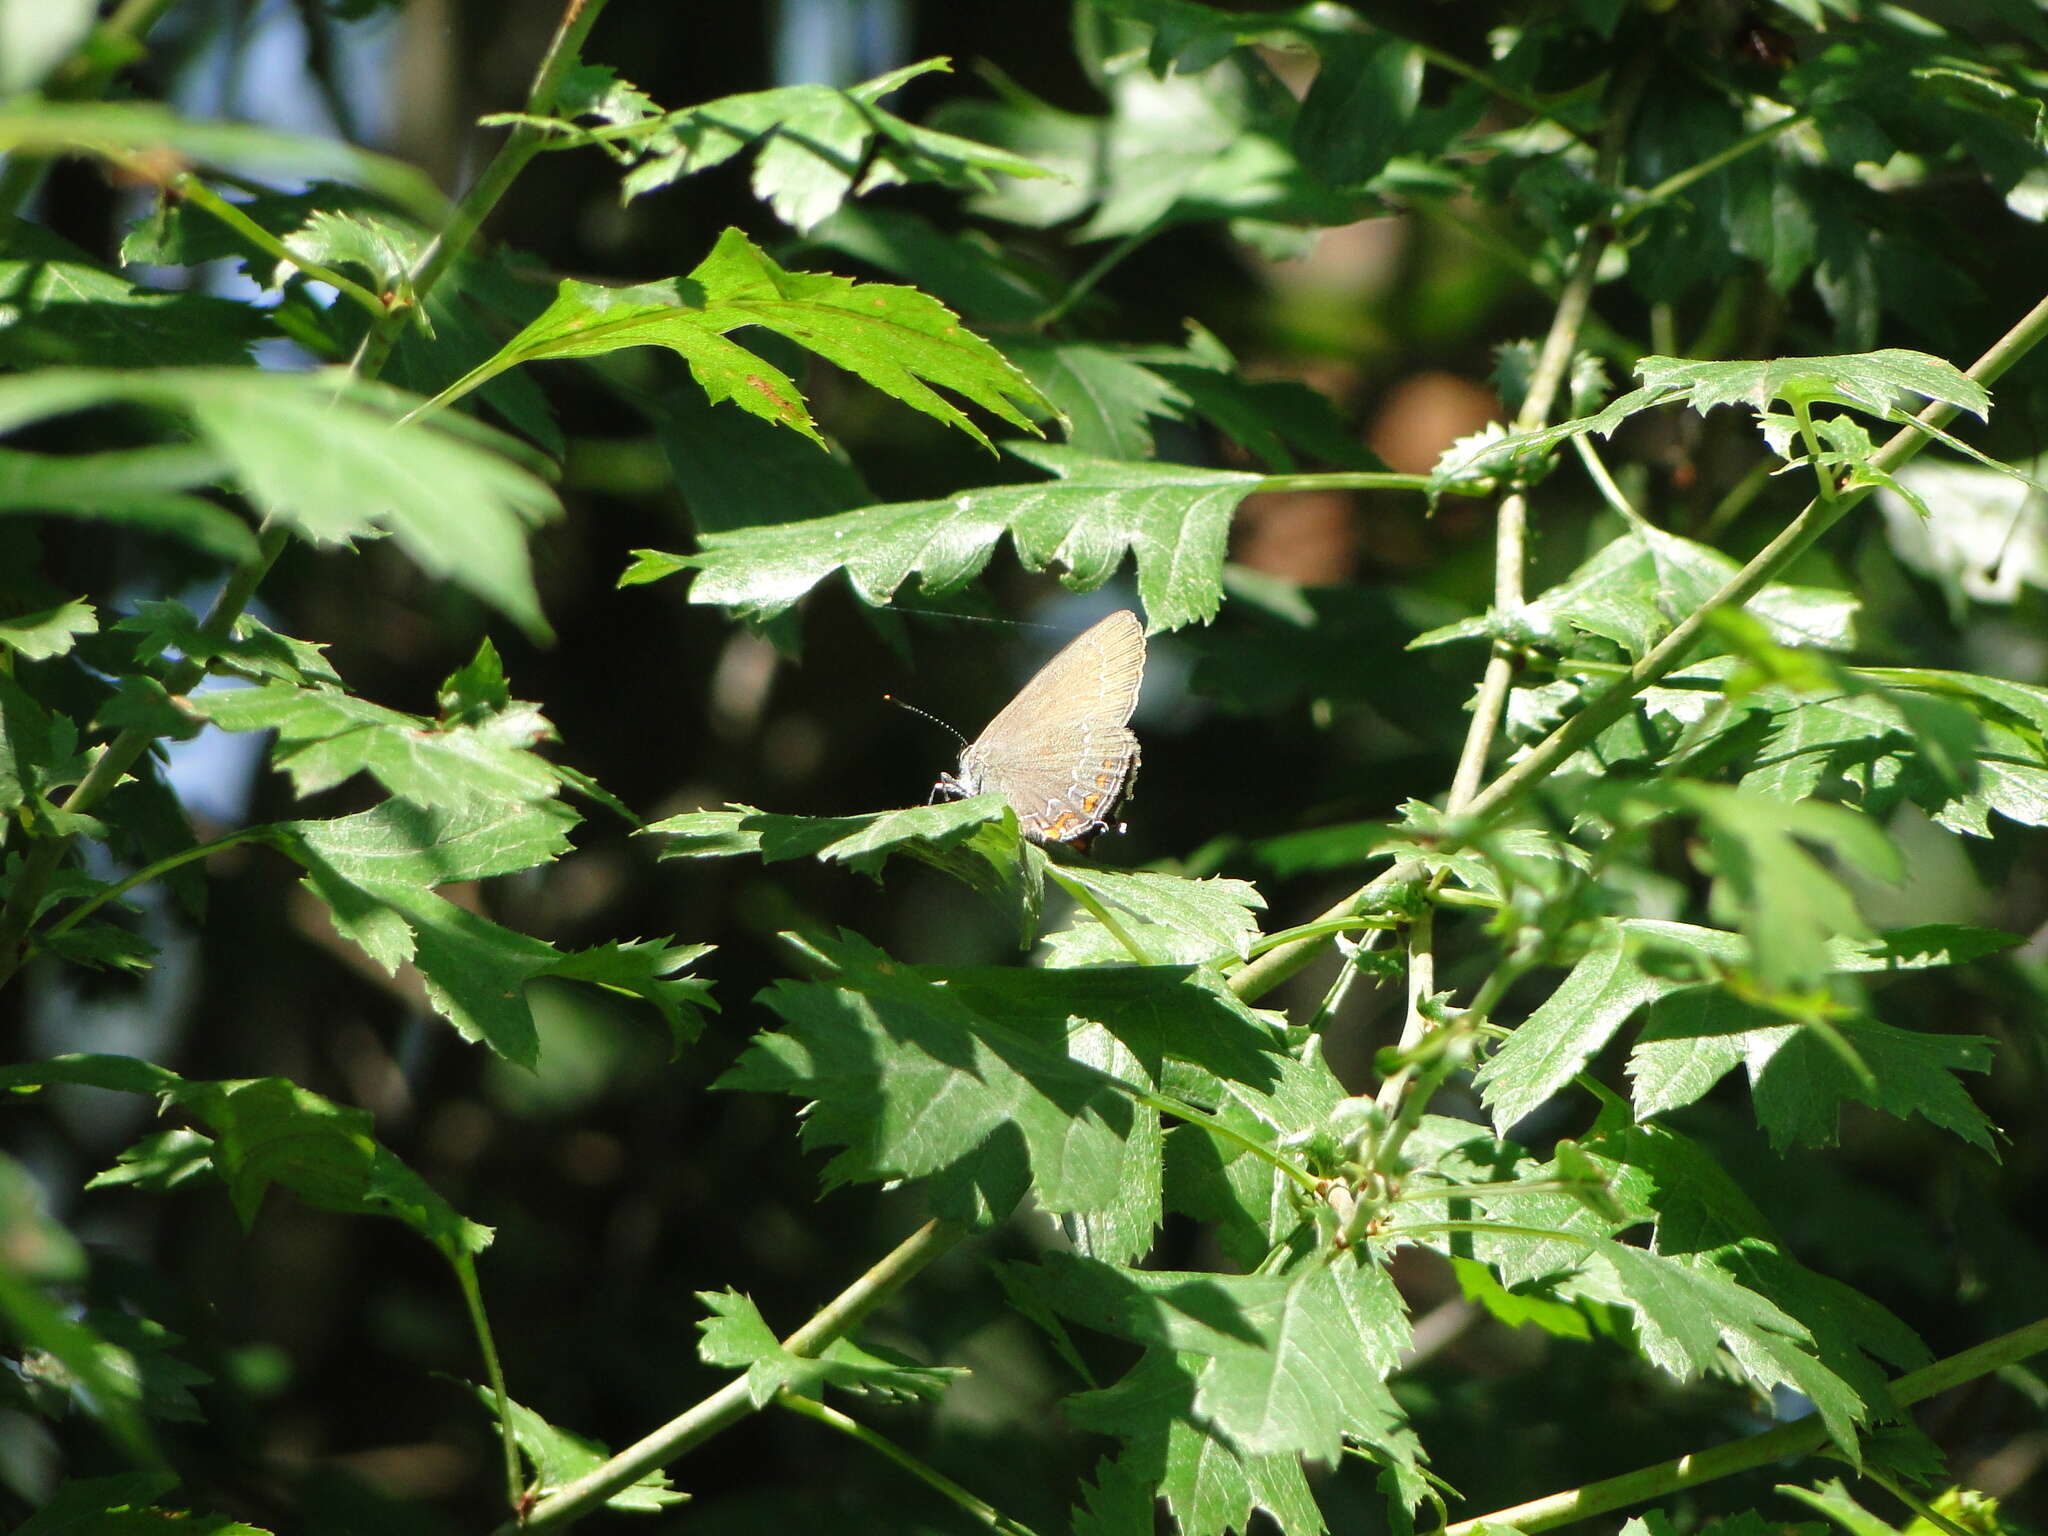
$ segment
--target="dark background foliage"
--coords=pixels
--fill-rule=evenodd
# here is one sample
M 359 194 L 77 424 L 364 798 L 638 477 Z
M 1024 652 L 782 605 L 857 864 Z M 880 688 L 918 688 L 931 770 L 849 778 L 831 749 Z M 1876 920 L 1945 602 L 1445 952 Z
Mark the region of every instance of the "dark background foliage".
M 535 1078 L 485 1058 L 331 936 L 283 861 L 246 849 L 214 861 L 205 926 L 164 919 L 176 962 L 137 983 L 36 977 L 9 997 L 4 1052 L 143 1049 L 194 1078 L 282 1075 L 376 1113 L 379 1135 L 467 1214 L 498 1229 L 482 1271 L 512 1390 L 555 1421 L 618 1446 L 718 1383 L 694 1358 L 699 1289 L 737 1288 L 787 1328 L 922 1218 L 915 1194 L 821 1186 L 786 1100 L 707 1090 L 762 1022 L 750 998 L 791 963 L 777 932 L 851 926 L 906 958 L 1002 962 L 1011 936 L 939 876 L 896 867 L 886 888 L 834 866 L 670 863 L 599 811 L 563 862 L 480 895 L 504 924 L 568 945 L 661 933 L 720 946 L 707 966 L 725 1011 L 677 1060 L 645 1011 L 558 986 L 541 996 L 544 1068 Z M 1016 615 L 1066 630 L 1107 609 L 999 558 L 982 588 L 878 618 L 829 585 L 774 646 L 668 584 L 615 590 L 633 549 L 689 547 L 691 524 L 662 440 L 633 402 L 689 402 L 681 364 L 650 351 L 537 371 L 567 439 L 566 518 L 539 536 L 537 567 L 556 644 L 536 647 L 386 547 L 287 555 L 261 597 L 277 628 L 319 641 L 361 695 L 419 711 L 486 632 L 561 734 L 556 752 L 649 817 L 732 800 L 812 815 L 916 803 L 956 751 L 944 735 L 881 702 L 892 691 L 971 731 L 1053 645 L 1054 632 L 991 621 Z M 1490 504 L 1310 493 L 1256 498 L 1232 535 L 1245 571 L 1307 582 L 1318 623 L 1303 631 L 1248 600 L 1155 645 L 1131 829 L 1105 856 L 1259 877 L 1280 921 L 1305 919 L 1353 881 L 1273 870 L 1260 839 L 1337 820 L 1383 817 L 1448 782 L 1478 649 L 1403 650 L 1413 633 L 1486 606 L 1492 571 Z M 476 1377 L 472 1343 L 446 1272 L 410 1233 L 273 1199 L 246 1236 L 217 1194 L 84 1194 L 65 1214 L 93 1244 L 104 1300 L 135 1299 L 212 1372 L 204 1425 L 170 1437 L 195 1503 L 296 1532 L 474 1530 L 493 1508 L 491 1429 L 453 1377 Z M 1506 159 L 1454 205 L 1422 199 L 1328 234 L 1306 262 L 1271 262 L 1209 220 L 1167 230 L 1113 269 L 1070 322 L 1075 333 L 1171 347 L 1197 319 L 1257 373 L 1327 392 L 1348 436 L 1411 470 L 1493 414 L 1494 348 L 1546 325 L 1544 223 L 1568 218 L 1572 188 L 1541 186 L 1542 165 Z M 1964 364 L 2040 296 L 2042 233 L 1972 175 L 1894 195 L 1835 178 L 1840 217 L 1813 235 L 1820 257 L 1864 276 L 1772 287 L 1747 169 L 1651 224 L 1597 304 L 1600 350 L 1754 357 L 1909 345 Z M 2039 1137 L 1999 1166 L 1914 1122 L 1850 1113 L 1839 1158 L 1770 1154 L 1728 1085 L 1684 1120 L 1766 1196 L 1792 1247 L 1896 1309 L 1942 1354 L 2033 1316 L 2047 1291 Z M 457 181 L 493 142 L 468 124 L 519 101 L 555 9 L 445 0 L 346 24 L 313 7 L 190 5 L 151 51 L 149 82 L 259 111 L 341 104 L 389 151 Z M 1463 1317 L 1449 1273 L 1415 1253 L 1396 1270 L 1418 1313 L 1465 1321 L 1399 1388 L 1440 1473 L 1479 1510 L 1695 1448 L 1764 1421 L 1719 1384 L 1677 1388 L 1608 1344 L 1569 1344 Z M 1018 1517 L 1052 1530 L 1098 1448 L 1056 1420 L 1057 1367 L 987 1279 L 981 1261 L 1035 1245 L 1027 1217 L 926 1274 L 871 1336 L 976 1373 L 939 1411 L 880 1410 L 878 1423 Z M 1549 28 L 1531 88 L 1589 84 L 1625 59 L 1652 72 L 1634 180 L 1647 185 L 1721 141 L 1719 81 L 1776 70 L 1752 31 L 1794 28 L 1786 13 L 1722 5 L 1618 12 L 1612 38 L 1539 7 L 1387 7 L 1387 25 L 1474 60 L 1496 24 Z M 550 274 L 629 282 L 685 272 L 732 225 L 792 266 L 889 278 L 782 227 L 749 192 L 744 159 L 625 207 L 591 155 L 543 156 L 502 207 L 491 231 Z M 846 1531 L 956 1528 L 944 1506 L 850 1443 L 769 1412 L 680 1468 L 694 1530 L 742 1532 L 809 1518 Z M 2006 608 L 1965 608 L 1901 563 L 1873 515 L 1844 527 L 1795 579 L 1839 581 L 1865 599 L 1865 658 L 2038 678 L 2048 647 L 2038 589 Z M 1047 9 L 903 2 L 893 48 L 846 64 L 848 79 L 938 53 L 956 62 L 891 102 L 911 121 L 995 98 L 982 64 L 1069 113 L 1103 110 L 1063 16 Z M 811 14 L 802 6 L 617 4 L 586 49 L 667 105 L 763 87 Z M 1746 556 L 1795 511 L 1801 489 L 1768 485 L 1731 513 L 1720 502 L 1760 454 L 1748 423 L 1730 412 L 1630 429 L 1665 524 Z M 1996 1037 L 2002 1065 L 1980 1095 L 1995 1122 L 2028 1122 L 2045 1085 L 2039 963 L 2032 947 L 1966 972 L 1930 971 L 1887 994 L 1894 1018 Z M 802 381 L 878 500 L 918 498 L 1012 475 L 970 443 L 813 364 Z M 2031 934 L 2048 908 L 2039 829 L 2013 829 L 1920 871 L 1901 904 Z M 1984 1381 L 1940 1405 L 1933 1428 L 1966 1480 L 2018 1489 L 2042 1442 L 2017 1396 Z M 76 525 L 43 532 L 45 571 L 101 598 L 179 590 L 193 573 L 179 552 Z M 80 1092 L 52 1118 L 9 1126 L 10 1146 L 66 1189 L 140 1132 L 140 1111 Z M 108 259 L 145 201 L 76 164 L 51 180 L 38 220 Z M 1532 591 L 1606 537 L 1593 493 L 1569 470 L 1543 493 Z M 1987 451 L 2025 455 L 2048 417 L 2048 369 L 2034 359 L 2001 384 Z M 349 785 L 308 809 L 270 774 L 219 814 L 257 821 L 350 808 Z M 367 88 L 306 39 L 306 25 L 383 29 Z M 1341 1471 L 1319 1485 L 1336 1530 L 1380 1528 L 1371 1480 Z M 1096 258 L 1065 229 L 1004 234 L 1069 278 Z M 1187 425 L 1163 429 L 1160 458 L 1241 464 L 1236 447 Z M 1359 1068 L 1392 997 L 1359 993 L 1339 1072 Z M 974 226 L 953 194 L 918 187 L 878 198 L 952 228 Z M 55 1432 L 74 1475 L 114 1464 L 85 1422 Z M 1155 1258 L 1166 1267 L 1214 1262 L 1199 1233 L 1170 1223 Z M 1707 1508 L 1758 1496 L 1762 1480 L 1700 1495 Z M 1447 986 L 1476 936 L 1447 938 Z M 2011 1511 L 2041 1521 L 2038 1495 L 2014 1494 Z M 1082 58 L 1105 23 L 1081 18 Z

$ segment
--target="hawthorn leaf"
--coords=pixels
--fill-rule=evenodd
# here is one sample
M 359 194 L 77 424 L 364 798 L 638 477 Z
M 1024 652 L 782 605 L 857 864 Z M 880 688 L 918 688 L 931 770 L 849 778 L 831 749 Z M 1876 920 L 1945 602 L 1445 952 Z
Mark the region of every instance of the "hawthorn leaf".
M 555 1426 L 527 1407 L 509 1399 L 504 1406 L 514 1441 L 533 1472 L 532 1494 L 539 1498 L 594 1471 L 610 1458 L 610 1451 L 601 1443 Z M 691 1496 L 673 1487 L 663 1469 L 655 1467 L 605 1500 L 603 1507 L 638 1513 L 653 1512 L 687 1500 Z M 486 1410 L 494 1415 L 498 1412 L 498 1395 L 488 1386 L 473 1384 L 471 1389 Z
M 441 393 L 434 403 L 442 405 L 515 365 L 548 358 L 601 356 L 626 346 L 664 346 L 682 357 L 710 401 L 726 402 L 824 444 L 798 387 L 788 375 L 729 337 L 732 331 L 755 325 L 796 343 L 913 408 L 992 446 L 979 426 L 932 387 L 949 390 L 1020 430 L 1037 431 L 1027 412 L 1051 413 L 1051 403 L 987 341 L 963 327 L 955 313 L 916 289 L 783 269 L 737 230 L 729 228 L 688 277 L 619 289 L 566 279 L 552 304 L 490 358 Z
M 936 501 L 887 504 L 818 519 L 706 535 L 692 556 L 647 551 L 623 580 L 643 582 L 682 568 L 697 570 L 689 600 L 736 608 L 756 618 L 778 615 L 836 571 L 844 570 L 862 600 L 879 607 L 914 574 L 928 595 L 954 591 L 980 574 L 1006 532 L 1028 570 L 1063 565 L 1068 586 L 1087 591 L 1110 580 L 1128 550 L 1136 559 L 1138 592 L 1154 632 L 1212 619 L 1220 604 L 1224 546 L 1235 507 L 1260 479 L 1240 472 L 1095 460 L 1062 448 L 1012 445 L 1009 451 L 1057 474 L 1051 482 L 976 488 Z

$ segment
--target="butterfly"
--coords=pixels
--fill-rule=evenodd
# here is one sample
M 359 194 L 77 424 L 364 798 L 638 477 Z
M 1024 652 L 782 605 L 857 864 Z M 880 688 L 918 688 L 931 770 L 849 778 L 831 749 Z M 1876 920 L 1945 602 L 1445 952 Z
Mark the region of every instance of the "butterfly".
M 1049 660 L 963 751 L 957 773 L 941 775 L 933 794 L 965 798 L 993 790 L 1011 804 L 1026 835 L 1039 843 L 1061 843 L 1085 850 L 1096 834 L 1119 824 L 1111 820 L 1140 760 L 1139 742 L 1128 725 L 1140 692 L 1146 651 L 1143 627 L 1134 613 L 1122 609 L 1090 627 Z

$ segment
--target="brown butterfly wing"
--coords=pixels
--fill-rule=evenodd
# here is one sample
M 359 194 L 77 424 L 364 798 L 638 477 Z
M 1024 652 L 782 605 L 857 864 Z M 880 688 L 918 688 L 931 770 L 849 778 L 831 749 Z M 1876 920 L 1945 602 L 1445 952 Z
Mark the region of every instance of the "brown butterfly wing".
M 978 789 L 1000 791 L 1015 809 L 1026 834 L 1043 841 L 1077 842 L 1106 825 L 1139 760 L 1139 744 L 1127 724 L 1140 692 L 1145 654 L 1144 630 L 1135 615 L 1127 610 L 1110 615 L 1080 635 L 1034 675 L 963 753 L 960 780 Z

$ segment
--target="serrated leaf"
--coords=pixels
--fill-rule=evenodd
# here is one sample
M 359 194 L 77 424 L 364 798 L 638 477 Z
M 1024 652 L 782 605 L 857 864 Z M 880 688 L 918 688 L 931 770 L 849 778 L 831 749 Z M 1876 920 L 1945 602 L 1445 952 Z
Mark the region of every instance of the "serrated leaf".
M 554 736 L 553 728 L 534 705 L 510 701 L 504 711 L 465 722 L 434 721 L 392 710 L 331 687 L 312 688 L 275 680 L 250 688 L 217 690 L 188 698 L 186 710 L 231 732 L 275 730 L 274 764 L 291 775 L 296 793 L 303 799 L 366 771 L 395 796 L 423 808 L 450 808 L 500 801 L 532 803 L 549 800 L 560 786 L 552 767 L 530 749 Z
M 676 351 L 712 402 L 730 401 L 762 419 L 794 429 L 824 445 L 794 379 L 728 337 L 732 331 L 755 325 L 791 340 L 908 405 L 989 445 L 985 433 L 932 386 L 956 393 L 1018 429 L 1036 431 L 1026 411 L 1051 412 L 1050 402 L 987 341 L 962 327 L 956 314 L 916 289 L 782 269 L 736 229 L 726 230 L 710 254 L 686 278 L 629 288 L 607 288 L 572 280 L 563 282 L 552 305 L 494 355 L 438 397 L 443 404 L 512 366 L 547 358 L 600 356 L 623 347 L 653 345 Z
M 717 1087 L 782 1092 L 811 1101 L 802 1138 L 843 1148 L 826 1170 L 831 1182 L 932 1176 L 970 1159 L 992 1138 L 1021 1137 L 1039 1203 L 1054 1214 L 1106 1209 L 1119 1203 L 1120 1144 L 1132 1136 L 1135 1118 L 1153 1111 L 1132 1105 L 1130 1088 L 1069 1054 L 1064 1024 L 1014 1015 L 997 1020 L 979 1012 L 955 988 L 934 986 L 856 938 L 846 937 L 820 955 L 834 970 L 829 983 L 780 982 L 761 998 L 787 1025 L 783 1032 L 759 1036 Z
M 253 342 L 277 334 L 271 316 L 247 304 L 195 292 L 170 292 L 143 287 L 110 270 L 45 227 L 9 217 L 0 223 L 0 291 L 7 295 L 10 322 L 0 329 L 0 362 L 14 369 L 81 364 L 109 367 L 149 367 L 247 363 Z M 111 485 L 102 500 L 116 501 Z
M 251 1223 L 267 1189 L 275 1183 L 316 1207 L 348 1213 L 394 1216 L 452 1257 L 480 1252 L 491 1241 L 491 1230 L 466 1220 L 371 1135 L 373 1119 L 367 1111 L 342 1106 L 282 1078 L 214 1082 L 185 1079 L 151 1063 L 125 1057 L 79 1054 L 0 1069 L 0 1086 L 17 1087 L 72 1083 L 153 1096 L 194 1116 L 215 1134 L 207 1155 L 228 1188 L 243 1224 Z
M 1709 907 L 1737 916 L 1748 939 L 1756 971 L 1768 987 L 1787 989 L 1811 985 L 1826 974 L 1829 962 L 1828 941 L 1836 935 L 1859 939 L 1869 933 L 1846 887 L 1807 850 L 1810 844 L 1871 878 L 1896 883 L 1904 870 L 1897 848 L 1875 822 L 1848 809 L 1817 802 L 1785 804 L 1724 786 L 1677 780 L 1669 786 L 1676 802 L 1696 812 L 1714 863 Z
M 1184 1536 L 1223 1536 L 1248 1529 L 1255 1511 L 1265 1511 L 1286 1536 L 1321 1536 L 1326 1528 L 1297 1456 L 1254 1456 L 1239 1451 L 1198 1416 L 1193 1407 L 1195 1359 L 1180 1363 L 1163 1352 L 1152 1352 L 1112 1388 L 1069 1396 L 1062 1405 L 1065 1416 L 1079 1428 L 1123 1438 L 1128 1444 L 1118 1460 L 1147 1485 L 1156 1485 Z
M 593 1471 L 611 1457 L 604 1444 L 551 1424 L 534 1411 L 508 1399 L 504 1410 L 515 1442 L 534 1473 L 531 1492 L 537 1497 L 544 1496 Z M 603 1507 L 632 1512 L 652 1512 L 687 1500 L 690 1496 L 674 1488 L 662 1468 L 656 1467 L 605 1500 Z M 498 1395 L 488 1387 L 474 1384 L 471 1389 L 487 1412 L 498 1413 Z
M 80 599 L 72 599 L 38 611 L 11 616 L 0 621 L 0 648 L 8 649 L 29 660 L 38 660 L 65 654 L 71 650 L 78 636 L 96 633 L 99 627 L 96 613 L 92 605 Z
M 417 966 L 431 1004 L 469 1040 L 484 1042 L 506 1059 L 530 1067 L 537 1062 L 539 1041 L 525 987 L 540 976 L 584 980 L 644 998 L 661 1012 L 678 1046 L 693 1038 L 699 1026 L 694 1011 L 710 1004 L 702 983 L 672 974 L 706 951 L 661 941 L 610 943 L 568 953 L 494 923 L 435 894 L 435 886 L 524 870 L 559 857 L 577 815 L 559 802 L 473 802 L 433 812 L 394 799 L 355 816 L 289 824 L 286 850 L 307 870 L 306 887 L 327 904 L 336 929 L 390 973 L 408 960 Z
M 827 1385 L 898 1400 L 936 1400 L 955 1379 L 969 1374 L 964 1368 L 919 1366 L 882 1357 L 845 1338 L 835 1340 L 816 1357 L 801 1357 L 786 1351 L 749 1297 L 729 1291 L 696 1293 L 712 1315 L 698 1323 L 702 1335 L 697 1353 L 706 1363 L 746 1371 L 751 1401 L 759 1408 L 784 1389 L 818 1399 Z
M 1010 451 L 1061 476 L 1053 482 L 978 488 L 940 500 L 870 507 L 832 517 L 708 535 L 695 555 L 666 557 L 673 567 L 697 569 L 689 600 L 735 607 L 758 617 L 783 612 L 828 576 L 843 569 L 862 599 L 879 607 L 913 574 L 930 595 L 953 591 L 981 573 L 1002 535 L 1009 533 L 1026 568 L 1065 567 L 1067 584 L 1086 591 L 1112 578 L 1127 550 L 1136 556 L 1138 590 L 1153 631 L 1213 618 L 1220 602 L 1223 553 L 1231 515 L 1259 478 L 1235 472 L 1093 460 L 1060 448 L 1010 445 Z
M 281 519 L 314 544 L 340 543 L 388 532 L 426 570 L 463 586 L 539 635 L 545 632 L 525 541 L 529 530 L 558 511 L 552 492 L 506 455 L 512 442 L 461 417 L 443 417 L 430 424 L 396 425 L 396 417 L 415 401 L 397 391 L 314 375 L 227 369 L 163 368 L 140 372 L 59 368 L 0 381 L 0 432 L 96 406 L 125 403 L 156 407 L 187 418 L 264 516 Z
M 427 238 L 417 226 L 366 213 L 318 208 L 282 242 L 286 249 L 301 260 L 332 269 L 355 265 L 370 279 L 370 287 L 382 296 L 410 301 L 409 276 L 423 249 Z M 280 263 L 280 275 L 291 270 L 289 264 Z
M 842 863 L 874 877 L 886 857 L 897 853 L 933 865 L 1013 910 L 1022 942 L 1028 943 L 1037 923 L 1042 896 L 1044 854 L 1022 837 L 1014 812 L 1000 795 L 992 793 L 961 800 L 848 817 L 802 817 L 763 812 L 745 806 L 680 814 L 643 829 L 669 839 L 661 858 L 757 856 L 767 863 L 808 857 Z
M 1602 920 L 1595 927 L 1595 938 L 1570 974 L 1479 1068 L 1474 1080 L 1495 1126 L 1502 1135 L 1567 1084 L 1638 1009 L 1657 998 L 1699 980 L 1650 973 L 1642 964 L 1642 942 L 1699 951 L 1711 964 L 1738 965 L 1744 953 L 1738 936 L 1718 930 L 1644 920 Z
M 1081 888 L 1099 900 L 1150 927 L 1160 929 L 1197 949 L 1197 959 L 1216 959 L 1230 954 L 1244 960 L 1259 935 L 1257 912 L 1265 910 L 1265 900 L 1249 882 L 1223 878 L 1195 879 L 1155 872 L 1094 869 L 1070 866 L 1059 869 L 1054 878 L 1060 883 Z
M 1779 358 L 1761 362 L 1705 362 L 1659 356 L 1644 357 L 1634 368 L 1646 387 L 1668 398 L 1681 397 L 1700 414 L 1724 404 L 1746 404 L 1760 411 L 1776 400 L 1805 403 L 1832 399 L 1884 418 L 1921 400 L 1950 404 L 1984 418 L 1989 410 L 1989 395 L 1982 385 L 1943 359 L 1895 347 L 1853 355 Z
M 1600 919 L 1584 954 L 1567 977 L 1478 1070 L 1474 1078 L 1496 1127 L 1503 1133 L 1566 1085 L 1641 1008 L 1673 994 L 1710 986 L 1743 962 L 1746 952 L 1740 936 L 1723 930 L 1647 919 Z M 1991 930 L 1933 925 L 1889 932 L 1869 941 L 1843 937 L 1826 946 L 1828 970 L 1848 974 L 1918 969 L 1965 962 L 2004 947 L 2011 939 Z M 1700 1047 L 1711 1054 L 1691 1066 L 1674 1060 L 1659 1075 L 1656 1093 L 1660 1104 L 1689 1089 L 1695 1075 L 1713 1068 L 1712 1046 Z M 1714 1030 L 1721 1022 L 1746 1027 L 1753 1015 L 1731 1003 L 1701 1001 L 1679 1017 Z M 1714 1071 L 1715 1079 L 1735 1064 L 1731 1059 Z
M 568 849 L 567 833 L 579 818 L 561 802 L 465 802 L 452 806 L 431 809 L 392 799 L 363 812 L 343 817 L 286 824 L 298 835 L 311 858 L 343 878 L 366 887 L 415 886 L 423 888 L 517 872 L 557 858 Z
M 1953 405 L 1983 418 L 1989 410 L 1989 393 L 1976 381 L 1942 359 L 1902 348 L 1847 355 L 1781 358 L 1762 361 L 1699 361 L 1657 356 L 1643 357 L 1634 368 L 1644 385 L 1613 400 L 1600 411 L 1533 432 L 1506 435 L 1496 428 L 1448 451 L 1431 474 L 1437 492 L 1468 486 L 1533 462 L 1559 443 L 1590 432 L 1609 438 L 1631 415 L 1680 399 L 1702 414 L 1721 405 L 1744 405 L 1764 416 L 1774 401 L 1835 402 L 1893 421 L 1918 398 Z
M 148 1470 L 95 1478 L 65 1480 L 14 1532 L 12 1536 L 151 1536 L 170 1528 L 185 1536 L 271 1536 L 267 1530 L 217 1514 L 198 1514 L 183 1508 L 166 1507 L 159 1502 L 177 1486 L 178 1478 L 173 1472 Z
M 1498 638 L 1524 644 L 1533 641 L 1569 654 L 1582 653 L 1585 635 L 1605 639 L 1633 659 L 1642 656 L 1677 623 L 1701 607 L 1739 570 L 1736 561 L 1707 546 L 1644 526 L 1607 543 L 1572 574 L 1505 618 L 1491 613 L 1430 630 L 1409 643 L 1415 649 L 1467 638 Z M 1762 622 L 1771 639 L 1781 645 L 1847 649 L 1854 641 L 1853 622 L 1861 604 L 1852 595 L 1773 583 L 1752 598 L 1746 609 Z
M 612 941 L 559 957 L 542 974 L 558 979 L 585 981 L 624 995 L 638 997 L 656 1009 L 669 1028 L 675 1053 L 696 1038 L 703 1028 L 702 1011 L 719 1012 L 707 981 L 676 974 L 712 951 L 713 946 L 702 944 L 677 944 L 669 937 L 650 940 Z
M 209 671 L 222 671 L 250 678 L 340 688 L 342 680 L 325 658 L 325 645 L 282 635 L 248 613 L 238 616 L 226 637 L 208 634 L 193 611 L 174 601 L 146 600 L 137 604 L 133 613 L 112 626 L 115 631 L 137 634 L 137 659 L 147 663 L 169 653 L 209 664 Z
M 932 181 L 955 187 L 989 187 L 992 173 L 1029 178 L 1050 174 L 1034 162 L 990 146 L 913 125 L 875 104 L 918 75 L 951 68 L 946 59 L 922 60 L 845 89 L 808 83 L 736 95 L 665 114 L 643 93 L 602 67 L 581 65 L 555 103 L 565 119 L 595 117 L 605 124 L 637 128 L 633 136 L 593 134 L 566 121 L 503 115 L 485 122 L 524 122 L 550 130 L 564 149 L 595 142 L 631 168 L 622 182 L 628 200 L 724 162 L 750 146 L 760 146 L 752 183 L 755 194 L 797 231 L 805 233 L 852 197 L 885 185 Z
M 1256 1456 L 1299 1456 L 1334 1461 L 1347 1437 L 1412 1462 L 1417 1450 L 1382 1379 L 1397 1360 L 1406 1322 L 1390 1285 L 1360 1286 L 1353 1264 L 1308 1263 L 1293 1274 L 1248 1276 L 1123 1270 L 1094 1261 L 1051 1253 L 1034 1281 L 1042 1298 L 1063 1316 L 1166 1354 L 1204 1357 L 1194 1373 L 1193 1413 L 1236 1450 Z

